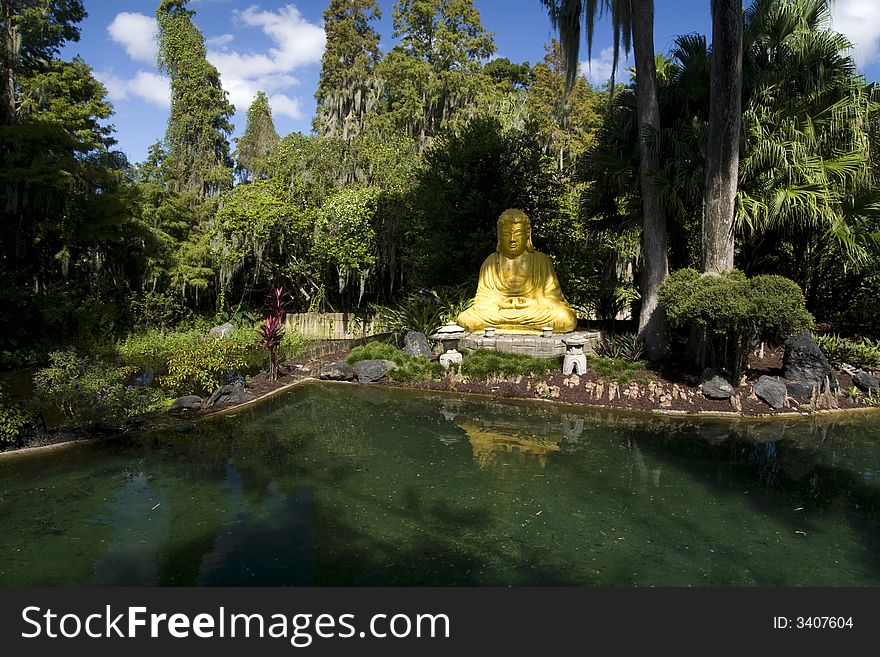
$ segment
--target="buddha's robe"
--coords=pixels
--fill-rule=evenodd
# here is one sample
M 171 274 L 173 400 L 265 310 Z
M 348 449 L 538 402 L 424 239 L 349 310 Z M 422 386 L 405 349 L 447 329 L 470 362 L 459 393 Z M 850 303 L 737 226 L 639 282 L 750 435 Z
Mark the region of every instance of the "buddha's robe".
M 540 333 L 543 327 L 552 327 L 557 334 L 573 331 L 577 324 L 576 316 L 565 300 L 551 262 L 547 255 L 537 252 L 527 252 L 516 258 L 509 258 L 497 251 L 486 258 L 481 267 L 477 292 L 472 306 L 458 316 L 458 324 L 470 332 L 478 332 L 487 327 L 493 327 L 503 333 Z

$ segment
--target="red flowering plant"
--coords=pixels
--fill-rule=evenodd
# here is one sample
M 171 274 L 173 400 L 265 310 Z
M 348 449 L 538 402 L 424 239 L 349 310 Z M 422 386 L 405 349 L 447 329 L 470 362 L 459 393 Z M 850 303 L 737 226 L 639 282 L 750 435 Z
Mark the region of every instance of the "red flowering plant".
M 278 354 L 285 331 L 284 322 L 288 300 L 283 288 L 279 287 L 272 290 L 269 296 L 269 309 L 267 318 L 259 328 L 260 340 L 260 346 L 266 348 L 269 352 L 269 361 L 268 378 L 275 382 L 278 377 Z

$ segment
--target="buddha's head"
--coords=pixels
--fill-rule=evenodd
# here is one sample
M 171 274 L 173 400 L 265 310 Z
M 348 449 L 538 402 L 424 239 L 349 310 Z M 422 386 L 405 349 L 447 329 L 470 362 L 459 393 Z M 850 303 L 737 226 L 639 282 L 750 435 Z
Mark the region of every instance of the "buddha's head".
M 497 223 L 497 240 L 496 251 L 509 258 L 515 258 L 526 252 L 534 252 L 531 236 L 531 229 L 529 217 L 519 209 L 508 209 L 501 214 Z

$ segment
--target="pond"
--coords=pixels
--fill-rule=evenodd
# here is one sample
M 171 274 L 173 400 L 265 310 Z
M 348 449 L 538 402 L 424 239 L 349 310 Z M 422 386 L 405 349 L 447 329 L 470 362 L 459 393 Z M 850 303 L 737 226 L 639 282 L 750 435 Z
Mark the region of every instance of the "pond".
M 877 415 L 764 422 L 734 422 L 652 417 L 349 385 L 302 385 L 239 414 L 207 420 L 187 434 L 167 430 L 0 461 L 0 585 L 351 585 L 880 586 L 880 423 Z

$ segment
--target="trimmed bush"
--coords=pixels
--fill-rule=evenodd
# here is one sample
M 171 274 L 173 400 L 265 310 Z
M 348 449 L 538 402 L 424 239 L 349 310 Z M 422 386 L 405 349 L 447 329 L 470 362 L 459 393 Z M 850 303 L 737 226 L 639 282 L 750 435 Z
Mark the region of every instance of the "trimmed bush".
M 716 368 L 726 371 L 736 382 L 747 365 L 748 352 L 754 340 L 761 339 L 777 343 L 813 325 L 813 319 L 807 310 L 802 292 L 795 282 L 781 276 L 765 275 L 747 279 L 743 272 L 735 270 L 725 275 L 704 275 L 692 269 L 682 269 L 671 274 L 661 288 L 660 299 L 671 327 L 696 331 L 706 349 L 705 357 L 698 358 L 701 364 L 708 362 Z

